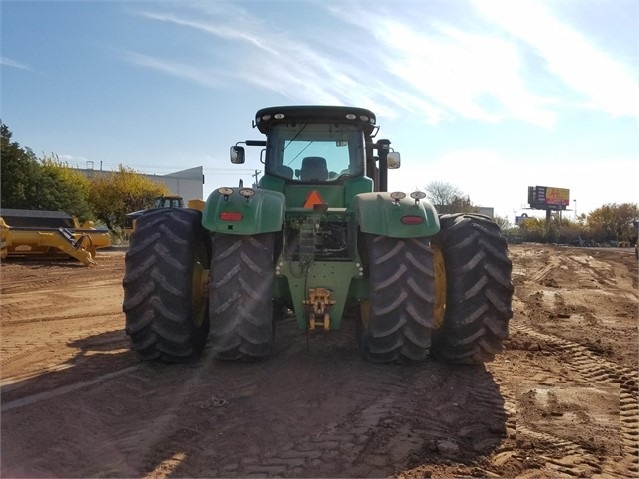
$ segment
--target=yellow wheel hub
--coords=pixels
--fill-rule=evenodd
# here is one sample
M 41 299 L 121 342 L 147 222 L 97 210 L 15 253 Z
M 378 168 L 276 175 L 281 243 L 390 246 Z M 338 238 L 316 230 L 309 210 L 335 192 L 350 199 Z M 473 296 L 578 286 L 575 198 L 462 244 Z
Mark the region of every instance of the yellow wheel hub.
M 206 257 L 204 244 L 199 244 L 194 258 L 192 278 L 192 295 L 191 302 L 193 310 L 193 321 L 196 326 L 201 326 L 205 320 L 206 308 L 208 300 L 209 269 L 202 263 Z
M 443 323 L 445 315 L 446 305 L 446 278 L 445 263 L 442 251 L 439 246 L 433 245 L 434 254 L 433 263 L 433 268 L 435 275 L 435 325 L 436 329 L 439 329 Z

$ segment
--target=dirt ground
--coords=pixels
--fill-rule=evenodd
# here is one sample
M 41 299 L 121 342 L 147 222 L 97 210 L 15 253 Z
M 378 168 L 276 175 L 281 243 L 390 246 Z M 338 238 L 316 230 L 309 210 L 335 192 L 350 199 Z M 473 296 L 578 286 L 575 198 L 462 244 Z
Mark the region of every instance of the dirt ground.
M 515 311 L 504 353 L 485 366 L 455 367 L 433 361 L 414 366 L 374 366 L 361 360 L 350 321 L 338 332 L 305 334 L 289 319 L 277 324 L 275 356 L 260 363 L 218 363 L 207 352 L 195 363 L 173 365 L 140 363 L 128 348 L 122 311 L 124 251 L 99 251 L 96 268 L 69 261 L 6 261 L 1 264 L 1 476 L 5 478 L 42 477 L 127 477 L 138 478 L 217 477 L 513 477 L 532 478 L 577 477 L 639 477 L 638 330 L 637 263 L 632 249 L 586 249 L 527 244 L 510 246 L 514 267 Z

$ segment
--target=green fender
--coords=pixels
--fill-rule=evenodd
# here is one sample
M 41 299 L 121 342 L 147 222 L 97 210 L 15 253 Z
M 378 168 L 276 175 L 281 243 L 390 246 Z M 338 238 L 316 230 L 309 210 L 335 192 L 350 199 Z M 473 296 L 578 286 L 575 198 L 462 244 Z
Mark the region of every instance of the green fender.
M 254 196 L 247 198 L 239 195 L 239 188 L 232 188 L 233 193 L 229 195 L 223 195 L 217 190 L 213 191 L 208 198 L 203 211 L 202 224 L 205 228 L 213 232 L 226 234 L 247 235 L 281 231 L 284 219 L 285 199 L 283 194 L 275 191 L 260 189 L 254 189 Z
M 436 235 L 440 230 L 438 214 L 432 204 L 425 200 L 416 201 L 408 197 L 398 201 L 393 200 L 388 192 L 374 192 L 355 195 L 354 209 L 361 232 L 398 238 L 409 238 L 431 236 Z M 416 217 L 422 219 L 416 221 Z

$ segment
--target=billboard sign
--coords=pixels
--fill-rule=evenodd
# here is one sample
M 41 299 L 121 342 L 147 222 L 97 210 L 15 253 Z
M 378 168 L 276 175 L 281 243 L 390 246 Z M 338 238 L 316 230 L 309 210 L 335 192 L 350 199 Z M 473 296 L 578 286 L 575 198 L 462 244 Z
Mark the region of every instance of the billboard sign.
M 528 202 L 531 208 L 538 209 L 544 209 L 565 210 L 570 203 L 569 196 L 569 189 L 543 186 L 528 186 Z

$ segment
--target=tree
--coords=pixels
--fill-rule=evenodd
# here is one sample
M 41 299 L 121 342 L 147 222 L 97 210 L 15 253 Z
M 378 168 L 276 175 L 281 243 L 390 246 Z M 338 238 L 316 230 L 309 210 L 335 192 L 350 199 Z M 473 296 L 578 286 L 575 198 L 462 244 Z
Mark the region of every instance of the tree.
M 471 201 L 469 197 L 456 187 L 448 183 L 435 181 L 428 184 L 425 188 L 425 192 L 429 200 L 433 203 L 440 214 L 459 213 L 477 213 L 478 209 Z
M 510 229 L 512 225 L 507 217 L 495 216 L 494 220 L 499 226 L 502 231 L 505 231 Z
M 609 203 L 591 212 L 587 218 L 588 228 L 592 236 L 599 241 L 629 241 L 637 236 L 635 223 L 639 217 L 639 209 L 637 203 L 625 203 L 621 204 L 613 203 Z
M 442 209 L 439 213 L 478 213 L 479 211 L 478 207 L 473 204 L 468 196 L 454 196 L 451 202 Z
M 156 183 L 130 169 L 120 166 L 119 171 L 106 173 L 90 179 L 77 170 L 60 161 L 55 154 L 38 159 L 31 150 L 11 141 L 12 134 L 8 127 L 0 121 L 1 142 L 0 161 L 1 169 L 0 204 L 5 208 L 63 211 L 78 218 L 81 222 L 98 219 L 104 222 L 111 231 L 116 232 L 124 225 L 124 220 L 127 213 L 152 206 L 153 200 L 157 196 L 169 194 L 169 190 L 164 184 Z
M 38 191 L 36 204 L 42 209 L 61 211 L 78 218 L 82 222 L 95 219 L 93 210 L 88 200 L 89 196 L 90 182 L 81 172 L 68 166 L 68 164 L 61 162 L 55 154 L 48 157 L 46 156 L 40 161 L 42 187 Z
M 519 224 L 523 241 L 540 242 L 546 242 L 547 236 L 547 224 L 545 219 L 530 217 L 522 220 Z
M 463 192 L 456 187 L 448 183 L 438 181 L 434 181 L 425 186 L 425 192 L 428 198 L 438 209 L 444 206 L 450 205 L 454 200 L 456 198 L 463 196 Z
M 40 169 L 36 157 L 31 150 L 22 148 L 18 143 L 11 141 L 12 134 L 8 127 L 0 120 L 0 132 L 1 136 L 0 157 L 0 204 L 5 208 L 28 209 L 34 209 L 34 205 L 40 184 Z
M 124 225 L 126 215 L 131 212 L 149 208 L 153 205 L 154 198 L 170 193 L 167 186 L 153 181 L 129 168 L 120 165 L 118 171 L 103 173 L 92 178 L 91 183 L 89 200 L 98 219 L 104 222 L 111 232 L 119 234 Z
M 59 161 L 58 157 L 54 155 L 39 160 L 29 148 L 23 148 L 16 142 L 11 142 L 12 134 L 6 125 L 0 122 L 1 138 L 1 184 L 0 188 L 1 196 L 0 201 L 3 207 L 20 209 L 62 211 L 77 217 L 81 222 L 93 219 L 93 213 L 87 199 L 89 182 L 82 174 Z

